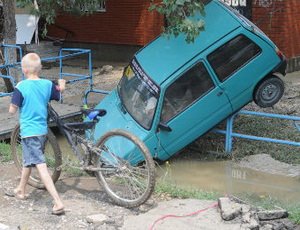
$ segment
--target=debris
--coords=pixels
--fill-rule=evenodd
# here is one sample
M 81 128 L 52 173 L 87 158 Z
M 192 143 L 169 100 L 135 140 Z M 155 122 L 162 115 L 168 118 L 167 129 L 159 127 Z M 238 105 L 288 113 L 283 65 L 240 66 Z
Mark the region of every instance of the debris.
M 108 219 L 108 217 L 106 215 L 102 214 L 94 214 L 96 215 L 91 215 L 86 217 L 86 219 L 88 223 L 101 224 L 105 223 Z
M 102 67 L 99 72 L 101 73 L 99 74 L 109 73 L 113 70 L 113 66 L 109 65 L 106 65 L 102 66 Z
M 229 221 L 234 219 L 240 215 L 242 211 L 242 207 L 241 204 L 239 204 L 230 200 L 231 199 L 226 197 L 222 197 L 218 199 L 218 201 L 219 207 L 221 211 L 221 216 L 223 220 Z
M 284 218 L 288 217 L 288 212 L 285 210 L 270 210 L 268 211 L 260 211 L 257 213 L 259 220 L 272 220 Z

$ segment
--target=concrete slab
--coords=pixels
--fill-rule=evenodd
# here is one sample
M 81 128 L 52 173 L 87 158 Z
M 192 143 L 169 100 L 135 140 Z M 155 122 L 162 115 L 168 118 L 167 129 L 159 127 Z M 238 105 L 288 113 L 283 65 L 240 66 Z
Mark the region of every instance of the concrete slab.
M 135 216 L 130 216 L 126 217 L 122 230 L 134 230 L 138 229 L 161 230 L 187 229 L 192 230 L 214 230 L 218 229 L 227 230 L 240 230 L 241 228 L 240 223 L 232 223 L 223 221 L 221 217 L 217 207 L 210 207 L 217 202 L 213 201 L 190 199 L 181 200 L 179 199 L 172 200 L 158 203 L 158 207 L 154 208 L 146 213 Z M 188 216 L 184 216 L 190 214 L 199 211 L 196 215 Z M 200 210 L 206 209 L 209 208 L 201 213 Z M 180 216 L 184 217 L 174 217 L 173 215 Z

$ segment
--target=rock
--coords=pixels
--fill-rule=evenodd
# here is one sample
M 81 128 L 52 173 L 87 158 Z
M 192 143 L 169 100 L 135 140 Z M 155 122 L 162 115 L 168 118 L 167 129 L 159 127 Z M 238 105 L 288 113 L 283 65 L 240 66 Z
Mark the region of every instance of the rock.
M 221 212 L 221 216 L 223 220 L 227 221 L 232 220 L 239 216 L 240 215 L 242 211 L 242 207 L 241 204 L 235 203 L 237 202 L 232 202 L 229 198 L 223 197 L 222 197 L 218 199 L 218 204 Z
M 269 224 L 266 224 L 262 226 L 261 225 L 260 230 L 273 230 L 273 225 Z
M 89 224 L 83 221 L 84 220 L 79 220 L 78 223 L 78 227 L 81 228 L 87 229 L 88 225 Z
M 294 225 L 290 220 L 286 218 L 286 219 L 275 220 L 267 221 L 261 221 L 261 229 L 264 230 L 270 230 L 268 229 L 277 230 L 300 230 L 300 229 L 297 229 L 297 225 Z M 271 229 L 270 227 L 271 225 Z
M 107 221 L 108 219 L 108 217 L 106 215 L 102 214 L 94 214 L 96 215 L 91 215 L 86 217 L 86 219 L 88 223 L 101 224 Z
M 8 230 L 9 228 L 10 227 L 1 223 L 0 224 L 0 230 Z
M 286 218 L 286 219 L 281 220 L 281 222 L 286 226 L 284 227 L 288 230 L 300 230 L 300 226 L 299 224 L 297 229 L 297 227 L 292 221 Z
M 258 230 L 259 228 L 259 222 L 256 212 L 250 211 L 250 208 L 249 211 L 243 214 L 242 219 L 242 223 L 243 221 L 242 227 L 244 227 L 244 229 L 254 230 Z
M 106 65 L 102 66 L 102 68 L 100 70 L 100 74 L 106 73 L 110 73 L 113 69 L 114 68 L 110 65 Z
M 251 207 L 252 206 L 248 205 L 243 204 L 241 207 L 242 209 L 242 213 L 247 213 L 251 211 Z
M 259 220 L 272 220 L 284 218 L 288 217 L 288 212 L 285 210 L 272 210 L 268 211 L 261 211 L 257 212 L 257 213 Z
M 280 223 L 273 223 L 273 230 L 286 230 L 286 229 L 284 224 L 279 222 Z
M 145 213 L 146 212 L 153 208 L 155 205 L 155 201 L 153 199 L 149 199 L 146 203 L 143 204 L 138 207 L 139 212 Z

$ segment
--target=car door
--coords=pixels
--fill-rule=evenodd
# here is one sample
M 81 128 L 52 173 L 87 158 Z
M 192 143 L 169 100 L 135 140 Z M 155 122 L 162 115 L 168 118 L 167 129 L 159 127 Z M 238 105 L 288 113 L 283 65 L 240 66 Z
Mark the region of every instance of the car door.
M 232 104 L 233 109 L 235 112 L 253 99 L 253 89 L 259 80 L 264 76 L 263 72 L 267 70 L 272 63 L 262 51 L 261 47 L 257 45 L 254 41 L 244 34 L 237 34 L 237 35 L 212 52 L 207 57 L 207 59 L 219 81 L 219 85 L 227 94 Z
M 232 113 L 231 105 L 224 91 L 215 84 L 204 63 L 205 62 L 200 61 L 183 73 L 183 74 L 167 87 L 163 95 L 163 102 L 161 111 L 159 128 L 157 132 L 157 136 L 161 145 L 169 155 L 172 155 L 187 145 L 206 132 Z

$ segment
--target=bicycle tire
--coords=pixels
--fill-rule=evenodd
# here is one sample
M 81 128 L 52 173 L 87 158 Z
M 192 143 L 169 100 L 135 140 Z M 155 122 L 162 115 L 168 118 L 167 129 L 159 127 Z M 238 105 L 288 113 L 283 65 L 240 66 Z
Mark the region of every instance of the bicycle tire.
M 97 159 L 95 165 L 97 168 L 101 168 L 101 170 L 96 172 L 96 177 L 100 185 L 102 185 L 104 189 L 111 199 L 118 205 L 129 208 L 136 207 L 146 202 L 153 192 L 155 185 L 155 165 L 152 157 L 148 149 L 142 141 L 132 134 L 123 130 L 118 129 L 110 131 L 103 135 L 97 143 L 96 146 L 100 154 L 96 156 Z M 126 146 L 134 146 L 135 159 L 139 159 L 137 163 L 129 162 L 133 160 L 127 153 L 126 159 L 121 157 L 115 152 L 117 148 L 122 149 Z M 127 140 L 132 143 L 125 146 L 123 140 Z M 122 140 L 120 146 L 116 142 L 116 141 Z M 112 146 L 109 146 L 109 141 L 113 142 Z M 114 141 L 110 140 L 114 137 Z
M 54 183 L 57 181 L 61 173 L 62 157 L 61 153 L 60 148 L 52 131 L 49 128 L 48 131 L 47 138 L 45 146 L 45 153 L 46 163 L 51 176 Z M 14 129 L 11 135 L 11 150 L 15 166 L 20 174 L 22 171 L 22 155 L 20 139 L 20 127 L 18 123 Z M 45 187 L 43 183 L 35 173 L 32 168 L 31 176 L 29 177 L 28 184 L 36 188 L 40 189 L 44 189 Z

